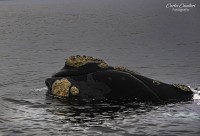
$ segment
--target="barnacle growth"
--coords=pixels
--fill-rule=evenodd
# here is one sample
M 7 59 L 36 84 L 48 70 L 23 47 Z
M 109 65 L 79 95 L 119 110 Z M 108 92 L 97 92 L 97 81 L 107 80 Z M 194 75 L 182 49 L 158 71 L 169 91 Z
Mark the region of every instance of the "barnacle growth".
M 94 58 L 90 56 L 85 56 L 75 55 L 77 56 L 72 56 L 66 59 L 65 65 L 66 64 L 70 66 L 78 68 L 79 67 L 84 65 L 88 63 L 105 63 L 105 64 L 107 63 L 103 60 Z
M 65 78 L 64 78 L 60 80 L 57 80 L 53 83 L 52 88 L 52 94 L 58 96 L 62 97 L 66 97 L 69 96 L 69 89 L 71 85 L 71 82 Z
M 156 85 L 160 85 L 160 82 L 156 80 L 153 80 L 153 83 Z
M 97 65 L 101 68 L 103 68 L 101 69 L 108 68 L 109 67 L 107 63 L 103 62 Z
M 188 86 L 180 84 L 172 84 L 173 86 L 184 91 L 190 92 L 191 90 Z
M 125 67 L 121 66 L 118 66 L 113 69 L 124 72 L 128 72 L 128 73 L 140 75 L 141 74 L 135 71 L 130 70 Z
M 79 89 L 77 87 L 73 86 L 72 86 L 70 90 L 71 94 L 74 95 L 78 95 L 79 93 Z

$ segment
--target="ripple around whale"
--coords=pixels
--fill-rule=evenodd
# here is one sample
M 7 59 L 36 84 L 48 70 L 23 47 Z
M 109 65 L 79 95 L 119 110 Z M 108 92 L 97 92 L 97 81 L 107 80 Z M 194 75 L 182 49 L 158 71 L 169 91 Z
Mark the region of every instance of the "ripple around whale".
M 53 96 L 60 98 L 75 99 L 94 99 L 98 100 L 105 99 L 111 100 L 115 99 L 124 99 L 141 102 L 169 102 L 180 101 L 191 100 L 193 92 L 188 86 L 179 84 L 167 84 L 160 81 L 154 80 L 147 77 L 143 76 L 137 72 L 127 69 L 123 67 L 114 67 L 110 66 L 103 60 L 87 56 L 72 56 L 67 59 L 64 67 L 50 78 L 47 78 L 45 82 L 48 88 L 47 94 Z M 76 87 L 76 94 L 72 94 L 72 88 Z

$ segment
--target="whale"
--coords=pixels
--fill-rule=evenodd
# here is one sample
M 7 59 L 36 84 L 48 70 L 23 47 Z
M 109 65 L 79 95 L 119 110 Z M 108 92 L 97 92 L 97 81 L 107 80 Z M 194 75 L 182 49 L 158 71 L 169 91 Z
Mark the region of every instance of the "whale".
M 45 83 L 48 89 L 47 94 L 48 96 L 55 97 L 61 99 L 65 99 L 69 100 L 76 99 L 90 99 L 101 100 L 105 99 L 110 100 L 123 100 L 121 99 L 131 100 L 137 102 L 166 102 L 187 101 L 192 99 L 193 94 L 192 90 L 188 86 L 181 84 L 169 84 L 156 80 L 146 77 L 137 72 L 122 66 L 116 66 L 116 67 L 108 65 L 104 60 L 95 58 L 90 56 L 83 56 L 78 55 L 72 56 L 66 59 L 64 66 L 62 69 L 45 80 Z

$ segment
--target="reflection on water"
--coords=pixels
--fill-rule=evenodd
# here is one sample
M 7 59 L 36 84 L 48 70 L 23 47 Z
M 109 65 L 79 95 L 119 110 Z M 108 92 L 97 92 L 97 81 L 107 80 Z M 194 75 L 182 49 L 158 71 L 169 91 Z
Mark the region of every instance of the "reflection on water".
M 139 135 L 178 135 L 184 133 L 188 135 L 196 135 L 199 133 L 200 109 L 193 101 L 164 105 L 148 103 L 139 103 L 120 101 L 103 101 L 99 102 L 84 100 L 86 101 L 73 101 L 61 100 L 54 98 L 44 96 L 44 98 L 30 98 L 34 95 L 30 95 L 28 99 L 17 99 L 4 95 L 0 115 L 0 123 L 3 123 L 0 129 L 2 134 L 31 135 L 39 135 L 43 134 L 47 135 L 70 134 L 76 134 L 80 135 L 85 134 L 97 135 L 106 134 L 111 134 L 115 133 L 121 135 L 126 135 L 130 134 Z M 43 88 L 42 88 L 32 90 L 38 95 L 44 94 L 47 90 Z

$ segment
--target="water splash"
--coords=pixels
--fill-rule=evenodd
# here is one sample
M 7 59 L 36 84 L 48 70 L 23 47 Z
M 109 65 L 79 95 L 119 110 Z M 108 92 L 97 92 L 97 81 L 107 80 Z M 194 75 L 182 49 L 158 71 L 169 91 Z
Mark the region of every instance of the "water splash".
M 194 92 L 193 99 L 194 100 L 200 100 L 200 87 L 194 88 L 196 89 L 189 87 L 191 86 L 187 86 Z
M 33 89 L 33 91 L 39 92 L 43 91 L 47 91 L 49 89 L 47 87 L 43 87 L 41 88 Z

